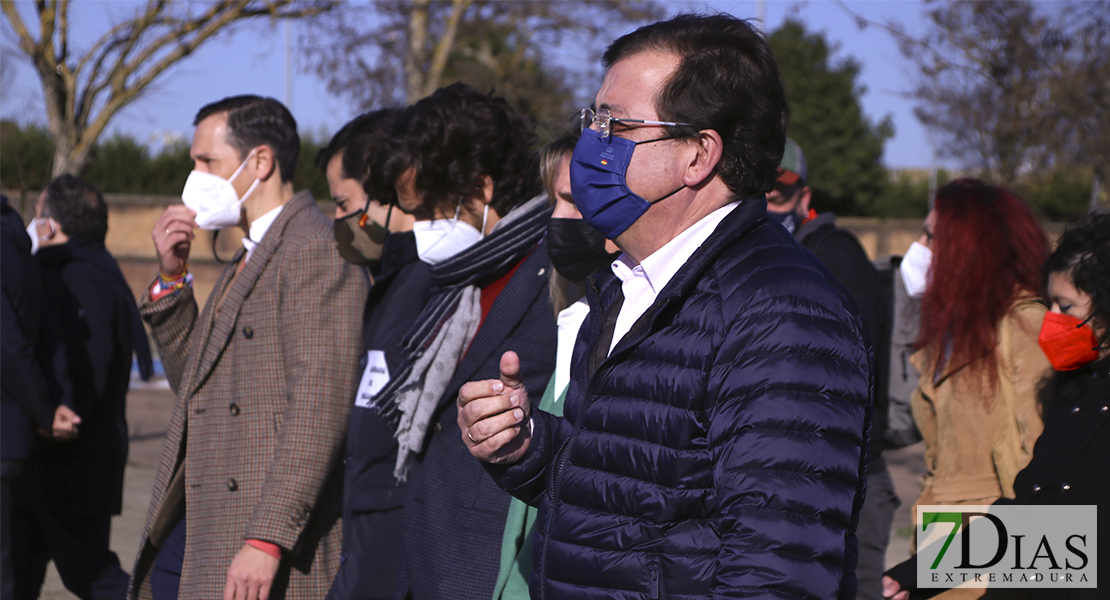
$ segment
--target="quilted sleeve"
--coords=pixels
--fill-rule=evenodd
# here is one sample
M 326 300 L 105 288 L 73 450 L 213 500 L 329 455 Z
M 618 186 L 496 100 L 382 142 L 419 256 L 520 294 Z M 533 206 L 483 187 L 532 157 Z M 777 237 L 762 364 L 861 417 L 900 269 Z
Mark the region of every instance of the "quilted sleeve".
M 854 528 L 862 498 L 867 430 L 870 419 L 869 349 L 863 339 L 862 324 L 843 291 L 839 292 L 814 270 L 783 265 L 768 277 L 766 269 L 740 286 L 747 298 L 731 321 L 710 377 L 712 396 L 717 399 L 709 410 L 709 445 L 719 509 L 720 548 L 712 596 L 732 598 L 838 598 L 844 577 L 852 577 L 856 559 Z
M 533 432 L 528 451 L 523 459 L 512 465 L 498 465 L 482 462 L 483 466 L 501 488 L 523 502 L 535 506 L 546 491 L 550 470 L 558 458 L 559 450 L 570 435 L 570 426 L 566 419 L 535 408 L 532 413 Z
M 279 258 L 282 362 L 284 366 L 286 401 L 280 434 L 267 472 L 262 496 L 246 529 L 245 537 L 274 543 L 292 552 L 316 504 L 325 480 L 342 448 L 358 376 L 363 310 L 368 291 L 368 280 L 353 266 L 342 260 L 335 251 L 334 242 L 321 236 L 285 240 Z

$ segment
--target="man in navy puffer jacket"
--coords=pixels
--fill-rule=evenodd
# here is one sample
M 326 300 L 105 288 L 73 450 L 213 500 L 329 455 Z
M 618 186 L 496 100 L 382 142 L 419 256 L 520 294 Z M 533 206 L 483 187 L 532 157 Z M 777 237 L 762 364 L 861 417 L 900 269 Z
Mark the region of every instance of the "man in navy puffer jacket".
M 855 527 L 863 497 L 870 404 L 869 348 L 856 306 L 828 270 L 767 215 L 763 193 L 773 187 L 785 140 L 786 106 L 777 68 L 763 39 L 749 24 L 726 15 L 683 16 L 648 26 L 615 41 L 605 55 L 606 75 L 594 107 L 583 111 L 583 132 L 570 163 L 574 200 L 586 220 L 624 251 L 611 270 L 595 275 L 588 289 L 591 313 L 576 343 L 564 419 L 530 409 L 529 393 L 519 381 L 520 361 L 528 362 L 528 348 L 501 358 L 501 379 L 468 383 L 459 393 L 461 438 L 504 490 L 541 508 L 531 584 L 533 598 L 855 598 Z

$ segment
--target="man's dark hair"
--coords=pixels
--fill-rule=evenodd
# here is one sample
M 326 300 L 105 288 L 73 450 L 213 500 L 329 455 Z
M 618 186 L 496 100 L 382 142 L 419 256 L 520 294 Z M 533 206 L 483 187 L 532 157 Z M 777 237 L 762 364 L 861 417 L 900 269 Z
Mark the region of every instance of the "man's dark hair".
M 456 83 L 439 90 L 410 106 L 401 113 L 391 134 L 373 160 L 366 189 L 368 194 L 383 203 L 396 203 L 395 182 L 411 167 L 416 168 L 415 186 L 422 198 L 422 207 L 415 213 L 418 218 L 429 218 L 436 207 L 451 213 L 459 203 L 482 189 L 484 176 L 490 176 L 495 184 L 490 206 L 503 216 L 516 206 L 532 198 L 540 190 L 532 124 L 513 109 L 504 98 L 481 93 L 462 83 Z
M 779 71 L 770 49 L 761 34 L 748 22 L 725 14 L 707 15 L 686 14 L 645 26 L 618 39 L 609 46 L 603 58 L 606 68 L 632 55 L 647 51 L 667 52 L 676 55 L 682 61 L 656 97 L 656 110 L 661 120 L 694 124 L 694 128 L 672 126 L 672 135 L 693 136 L 701 129 L 713 129 L 720 135 L 723 143 L 723 156 L 716 169 L 731 192 L 741 199 L 762 195 L 773 188 L 783 155 L 788 109 Z
M 245 160 L 251 149 L 261 145 L 268 145 L 274 153 L 283 183 L 292 181 L 300 149 L 300 140 L 297 133 L 296 121 L 286 107 L 275 99 L 253 95 L 242 95 L 226 98 L 202 107 L 194 119 L 194 127 L 210 116 L 221 113 L 227 113 L 228 127 L 228 142 L 239 154 L 240 160 Z
M 105 240 L 108 227 L 108 210 L 102 194 L 88 182 L 78 177 L 67 174 L 54 179 L 46 186 L 42 216 L 51 218 L 59 224 L 63 232 L 70 238 L 82 238 L 100 242 Z
M 360 114 L 343 126 L 333 137 L 329 143 L 318 151 L 314 165 L 322 172 L 326 173 L 328 165 L 336 154 L 342 153 L 341 165 L 343 177 L 355 179 L 365 184 L 372 157 L 388 135 L 402 109 L 390 108 Z

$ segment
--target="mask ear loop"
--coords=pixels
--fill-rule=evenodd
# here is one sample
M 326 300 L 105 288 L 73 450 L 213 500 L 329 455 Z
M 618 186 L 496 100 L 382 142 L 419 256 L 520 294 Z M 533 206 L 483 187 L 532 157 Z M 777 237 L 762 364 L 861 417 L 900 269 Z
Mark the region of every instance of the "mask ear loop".
M 368 212 L 369 206 L 371 199 L 368 194 L 364 208 L 362 210 L 362 214 L 358 220 L 358 225 L 360 229 L 363 229 L 368 221 Z M 387 218 L 387 225 L 388 223 L 388 216 Z
M 233 182 L 237 177 L 243 170 L 249 161 L 251 157 L 255 154 L 255 150 L 252 149 L 251 151 L 241 164 L 228 180 L 228 182 Z

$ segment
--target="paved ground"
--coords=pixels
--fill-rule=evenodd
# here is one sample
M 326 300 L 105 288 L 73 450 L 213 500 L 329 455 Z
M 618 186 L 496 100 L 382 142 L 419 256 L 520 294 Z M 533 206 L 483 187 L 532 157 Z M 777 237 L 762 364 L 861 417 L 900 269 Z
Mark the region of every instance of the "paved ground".
M 133 565 L 149 502 L 154 478 L 174 400 L 173 395 L 164 385 L 161 389 L 153 385 L 143 389 L 132 389 L 128 398 L 128 420 L 132 439 L 125 478 L 123 513 L 113 520 L 112 547 L 119 556 L 124 568 L 129 571 Z M 902 501 L 894 522 L 890 547 L 887 556 L 888 567 L 909 557 L 909 538 L 911 527 L 909 507 L 919 494 L 918 482 L 923 474 L 923 443 L 886 454 L 897 492 Z M 51 565 L 41 597 L 46 600 L 72 600 L 77 598 L 66 591 Z

